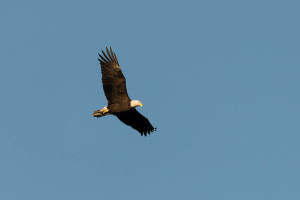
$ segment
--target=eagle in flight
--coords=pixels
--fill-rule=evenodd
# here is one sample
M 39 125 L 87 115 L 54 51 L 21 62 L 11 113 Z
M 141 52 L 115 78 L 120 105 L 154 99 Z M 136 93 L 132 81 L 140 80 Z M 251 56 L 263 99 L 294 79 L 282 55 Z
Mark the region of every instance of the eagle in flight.
M 100 58 L 97 59 L 100 61 L 102 76 L 102 81 L 104 92 L 108 102 L 108 105 L 103 108 L 99 110 L 94 111 L 93 116 L 99 118 L 110 114 L 114 115 L 121 121 L 127 125 L 138 131 L 140 134 L 145 136 L 156 130 L 151 124 L 148 119 L 138 112 L 135 107 L 140 106 L 142 107 L 142 103 L 138 100 L 131 100 L 128 95 L 126 87 L 126 80 L 122 72 L 115 53 L 110 47 L 110 51 L 106 46 L 106 53 L 102 50 L 102 55 L 98 54 Z

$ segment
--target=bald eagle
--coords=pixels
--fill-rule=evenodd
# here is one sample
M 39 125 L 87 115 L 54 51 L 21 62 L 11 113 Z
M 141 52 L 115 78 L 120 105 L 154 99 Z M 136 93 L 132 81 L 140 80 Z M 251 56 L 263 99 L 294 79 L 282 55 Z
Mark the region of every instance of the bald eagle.
M 138 100 L 131 100 L 127 93 L 126 84 L 126 80 L 122 72 L 115 53 L 110 47 L 110 51 L 106 46 L 106 53 L 102 50 L 102 55 L 98 54 L 100 58 L 97 59 L 100 61 L 102 76 L 102 81 L 104 92 L 108 102 L 108 105 L 102 109 L 93 112 L 93 116 L 98 118 L 103 116 L 110 115 L 110 114 L 114 115 L 121 121 L 127 125 L 138 131 L 140 134 L 145 136 L 156 130 L 151 124 L 148 119 L 138 112 L 135 107 L 139 106 L 142 107 L 142 103 Z

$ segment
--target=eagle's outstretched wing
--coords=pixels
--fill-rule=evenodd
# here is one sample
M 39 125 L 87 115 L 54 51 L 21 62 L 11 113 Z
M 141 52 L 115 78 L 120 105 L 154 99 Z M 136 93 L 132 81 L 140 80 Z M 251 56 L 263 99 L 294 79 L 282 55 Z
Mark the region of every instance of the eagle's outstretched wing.
M 101 64 L 102 80 L 104 92 L 109 104 L 118 103 L 120 102 L 125 103 L 125 102 L 129 103 L 130 99 L 127 93 L 126 84 L 126 80 L 122 72 L 117 59 L 116 55 L 112 50 L 110 47 L 110 52 L 106 46 L 106 50 L 107 54 L 102 50 L 103 56 L 99 54 L 100 58 L 98 58 Z
M 138 131 L 141 135 L 145 135 L 145 136 L 156 130 L 151 124 L 148 119 L 141 114 L 140 114 L 135 108 L 125 112 L 115 113 L 115 114 L 118 118 L 121 121 L 127 125 Z

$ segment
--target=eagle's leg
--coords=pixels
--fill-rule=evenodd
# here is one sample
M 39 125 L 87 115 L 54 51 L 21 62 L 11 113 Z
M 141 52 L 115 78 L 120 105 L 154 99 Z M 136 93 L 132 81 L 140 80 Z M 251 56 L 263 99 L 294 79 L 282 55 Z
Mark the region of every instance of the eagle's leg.
M 105 116 L 110 114 L 108 109 L 109 108 L 105 107 L 104 108 L 100 110 L 94 111 L 93 116 L 96 117 L 100 117 Z
M 99 111 L 102 111 L 103 114 L 110 114 L 108 109 L 109 108 L 105 107 Z

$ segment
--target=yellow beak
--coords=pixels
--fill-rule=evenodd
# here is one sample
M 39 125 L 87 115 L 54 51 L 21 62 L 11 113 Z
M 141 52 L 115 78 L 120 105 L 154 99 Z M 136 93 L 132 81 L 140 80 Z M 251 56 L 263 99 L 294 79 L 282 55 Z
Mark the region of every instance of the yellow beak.
M 142 107 L 144 105 L 141 103 L 139 103 L 140 107 Z

